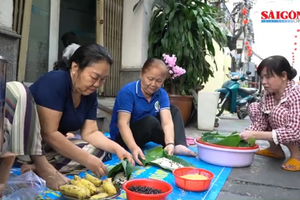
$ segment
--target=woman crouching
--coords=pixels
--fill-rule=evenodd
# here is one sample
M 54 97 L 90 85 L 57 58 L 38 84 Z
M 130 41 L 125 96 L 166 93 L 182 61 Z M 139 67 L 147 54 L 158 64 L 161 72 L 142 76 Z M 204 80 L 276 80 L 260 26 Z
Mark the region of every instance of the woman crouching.
M 195 152 L 191 151 L 187 146 L 185 133 L 184 124 L 180 111 L 176 106 L 170 104 L 167 92 L 162 87 L 167 74 L 167 67 L 164 62 L 158 59 L 148 59 L 143 66 L 141 72 L 141 79 L 130 83 L 124 86 L 117 95 L 113 110 L 112 118 L 110 126 L 111 138 L 122 146 L 129 148 L 135 161 L 141 165 L 139 157 L 144 158 L 142 150 L 146 143 L 151 141 L 163 145 L 164 148 L 170 155 L 175 154 L 197 156 Z
M 256 153 L 259 155 L 271 157 L 279 159 L 285 159 L 285 154 L 280 144 L 287 146 L 291 155 L 289 159 L 282 166 L 283 169 L 289 171 L 300 171 L 300 92 L 300 87 L 293 79 L 297 73 L 295 69 L 291 67 L 287 59 L 282 56 L 271 56 L 262 61 L 258 67 L 257 72 L 261 79 L 265 91 L 264 92 L 261 102 L 251 104 L 249 108 L 249 114 L 252 122 L 250 126 L 247 130 L 240 134 L 241 138 L 247 140 L 250 138 L 254 138 L 258 140 L 267 140 L 271 144 L 269 148 L 260 150 Z

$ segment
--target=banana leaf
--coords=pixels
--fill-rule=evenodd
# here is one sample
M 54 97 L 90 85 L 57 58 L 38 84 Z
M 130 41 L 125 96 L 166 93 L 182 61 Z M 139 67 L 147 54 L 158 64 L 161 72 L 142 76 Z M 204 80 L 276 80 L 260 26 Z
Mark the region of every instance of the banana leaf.
M 224 146 L 237 147 L 251 147 L 255 145 L 255 139 L 253 138 L 249 139 L 248 142 L 241 139 L 238 133 L 239 132 L 234 132 L 230 135 L 228 136 L 220 135 L 217 131 L 216 133 L 212 132 L 205 132 L 207 133 L 203 133 L 203 135 L 201 138 L 202 141 L 210 143 Z
M 255 145 L 255 141 L 257 141 L 253 138 L 251 138 L 247 141 L 249 142 L 247 142 L 243 140 L 239 143 L 238 147 L 251 147 Z
M 134 171 L 138 169 L 137 167 L 132 166 L 132 164 L 126 159 L 122 160 L 121 161 L 121 162 L 115 166 L 109 171 L 108 176 L 110 178 L 114 178 L 116 174 L 118 174 L 120 172 L 124 172 L 125 176 L 126 176 L 127 180 L 129 180 L 131 175 Z
M 154 165 L 161 168 L 169 171 L 173 171 L 176 167 L 176 166 L 180 165 L 185 167 L 194 166 L 185 160 L 173 155 L 168 155 L 168 153 L 161 147 L 155 147 L 151 149 L 146 151 L 145 152 L 145 160 L 140 160 L 142 161 L 144 165 Z M 169 160 L 171 164 L 173 167 L 168 165 L 160 164 L 156 161 L 159 159 L 161 159 L 162 158 L 164 160 Z

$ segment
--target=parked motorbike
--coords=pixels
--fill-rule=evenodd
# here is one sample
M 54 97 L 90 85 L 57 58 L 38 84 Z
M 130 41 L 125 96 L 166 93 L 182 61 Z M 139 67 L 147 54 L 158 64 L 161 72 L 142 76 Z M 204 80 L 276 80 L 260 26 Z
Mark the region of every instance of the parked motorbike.
M 245 119 L 248 115 L 248 107 L 252 102 L 256 102 L 260 100 L 259 89 L 255 88 L 248 88 L 240 87 L 240 83 L 246 81 L 244 80 L 248 80 L 244 75 L 238 72 L 232 72 L 227 76 L 231 79 L 227 81 L 222 85 L 222 88 L 215 90 L 220 93 L 220 97 L 219 97 L 217 118 L 223 114 L 224 110 L 231 112 L 229 113 L 237 113 L 238 118 L 241 119 Z M 248 76 L 252 73 L 248 71 L 246 74 Z

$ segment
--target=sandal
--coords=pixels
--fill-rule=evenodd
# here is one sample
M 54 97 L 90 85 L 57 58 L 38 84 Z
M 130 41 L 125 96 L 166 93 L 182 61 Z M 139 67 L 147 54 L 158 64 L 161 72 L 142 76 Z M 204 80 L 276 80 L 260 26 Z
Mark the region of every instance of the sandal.
M 186 139 L 187 145 L 192 146 L 190 145 L 195 145 L 195 139 L 191 137 L 186 137 Z
M 291 159 L 287 159 L 289 160 L 283 164 L 282 169 L 287 170 L 285 171 L 290 171 L 295 172 L 300 171 L 300 161 L 294 158 L 289 158 Z M 286 165 L 288 166 L 283 166 Z
M 270 157 L 278 159 L 285 159 L 285 156 L 280 156 L 273 153 L 268 149 L 266 148 L 267 149 L 258 150 L 255 154 L 263 156 Z

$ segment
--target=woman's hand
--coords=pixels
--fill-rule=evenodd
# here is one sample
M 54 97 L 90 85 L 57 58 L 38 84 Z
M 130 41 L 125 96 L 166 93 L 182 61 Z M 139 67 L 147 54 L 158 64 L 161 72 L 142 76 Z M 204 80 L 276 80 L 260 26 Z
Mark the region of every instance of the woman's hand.
M 89 155 L 86 161 L 86 164 L 83 165 L 86 167 L 92 172 L 99 177 L 102 177 L 108 174 L 108 171 L 106 167 L 102 161 L 100 159 L 93 155 Z
M 175 148 L 174 144 L 167 144 L 169 145 L 165 146 L 164 150 L 167 151 L 168 155 L 173 155 L 174 154 L 174 150 Z
M 246 130 L 248 131 L 245 131 L 239 134 L 240 138 L 243 140 L 247 141 L 251 138 L 255 138 L 255 132 L 253 131 Z
M 132 147 L 131 151 L 134 161 L 140 165 L 143 165 L 139 158 L 140 157 L 141 159 L 145 159 L 145 157 L 141 149 L 137 146 L 133 148 Z
M 135 162 L 131 154 L 123 148 L 121 148 L 117 150 L 116 153 L 117 157 L 121 160 L 125 159 L 125 158 L 134 166 L 135 166 Z

